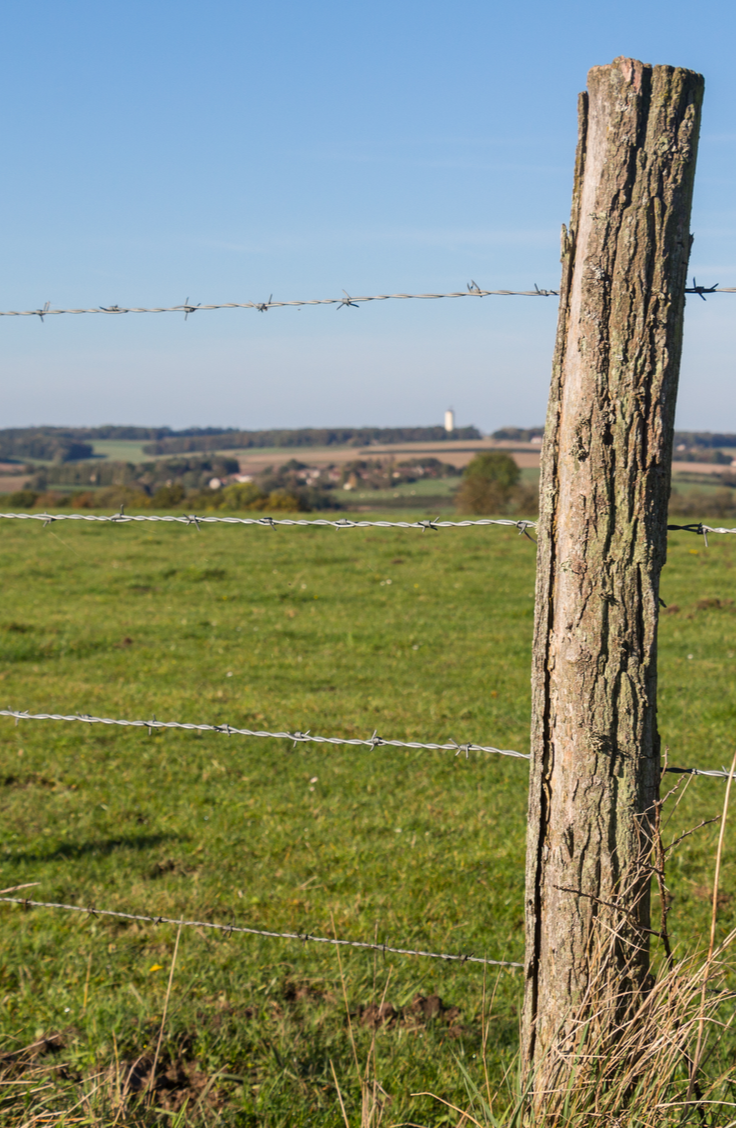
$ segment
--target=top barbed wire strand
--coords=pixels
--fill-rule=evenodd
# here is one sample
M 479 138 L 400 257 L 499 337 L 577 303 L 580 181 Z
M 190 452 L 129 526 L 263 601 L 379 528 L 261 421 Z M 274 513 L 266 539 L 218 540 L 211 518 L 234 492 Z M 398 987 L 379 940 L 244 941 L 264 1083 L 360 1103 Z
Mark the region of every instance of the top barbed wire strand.
M 271 296 L 268 301 L 256 302 L 205 304 L 190 304 L 188 297 L 184 304 L 167 307 L 125 307 L 117 305 L 84 308 L 50 309 L 50 302 L 46 302 L 43 308 L 21 311 L 0 311 L 0 315 L 9 317 L 38 316 L 42 322 L 45 316 L 93 314 L 120 315 L 130 313 L 184 313 L 186 319 L 193 312 L 226 309 L 253 309 L 263 312 L 276 308 L 328 305 L 334 305 L 338 308 L 357 307 L 359 303 L 392 300 L 431 300 L 494 296 L 559 297 L 559 291 L 539 288 L 536 284 L 533 290 L 515 291 L 505 289 L 484 290 L 471 280 L 465 291 L 415 294 L 401 293 L 364 296 L 352 296 L 343 290 L 343 298 L 314 299 L 285 301 L 273 301 Z M 699 285 L 693 278 L 693 286 L 685 290 L 685 294 L 696 294 L 705 300 L 705 294 L 726 293 L 736 293 L 736 288 Z
M 456 298 L 495 296 L 559 297 L 559 291 L 536 288 L 528 291 L 484 290 L 472 284 L 464 292 L 410 294 L 406 293 L 386 294 L 367 296 L 352 296 L 343 291 L 344 297 L 338 298 L 280 301 L 248 302 L 191 305 L 187 302 L 169 307 L 123 307 L 116 305 L 87 308 L 51 309 L 48 301 L 43 308 L 23 311 L 0 311 L 0 316 L 37 316 L 41 318 L 64 314 L 105 314 L 116 315 L 130 313 L 184 313 L 185 317 L 194 312 L 225 309 L 254 309 L 262 313 L 275 308 L 327 305 L 335 305 L 339 308 L 346 307 L 355 307 L 360 303 L 390 300 L 434 300 Z

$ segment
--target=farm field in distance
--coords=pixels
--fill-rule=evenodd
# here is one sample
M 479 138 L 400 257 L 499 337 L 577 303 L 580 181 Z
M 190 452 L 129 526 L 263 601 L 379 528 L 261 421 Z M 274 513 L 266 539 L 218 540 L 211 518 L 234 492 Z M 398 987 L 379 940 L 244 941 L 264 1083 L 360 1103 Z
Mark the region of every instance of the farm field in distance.
M 0 612 L 0 698 L 7 709 L 215 723 L 332 735 L 486 743 L 527 752 L 535 548 L 527 539 L 503 528 L 412 531 L 107 525 L 6 521 L 2 528 L 3 603 Z M 347 938 L 522 961 L 527 764 L 484 754 L 309 746 L 225 736 L 0 719 L 3 826 L 2 888 L 33 881 L 32 898 Z M 187 1120 L 239 1125 L 343 1125 L 331 1061 L 352 1123 L 360 1116 L 360 1094 L 350 1043 L 343 989 L 362 1067 L 375 1034 L 375 1076 L 390 1099 L 383 1123 L 455 1124 L 458 1117 L 421 1091 L 470 1108 L 463 1071 L 482 1086 L 482 1015 L 493 1005 L 486 1059 L 495 1089 L 513 1061 L 523 983 L 520 971 L 356 951 L 322 945 L 183 929 L 160 1059 L 171 1088 L 156 1093 L 163 1123 L 184 1106 Z M 1 905 L 4 945 L 0 999 L 0 1049 L 4 1052 L 59 1034 L 48 1089 L 25 1099 L 50 1110 L 72 1107 L 97 1078 L 152 1057 L 158 1035 L 177 928 Z M 731 764 L 736 726 L 736 537 L 701 537 L 671 533 L 660 624 L 660 727 L 671 764 L 715 768 Z M 673 941 L 689 950 L 707 938 L 717 822 L 688 837 L 673 855 L 669 873 Z M 668 841 L 722 808 L 724 786 L 715 780 L 692 779 L 665 830 Z M 719 936 L 736 924 L 734 834 L 728 831 Z M 393 1008 L 381 1026 L 373 1009 L 384 1001 Z M 15 1098 L 0 1090 L 7 1116 Z M 443 1006 L 415 1001 L 439 995 Z

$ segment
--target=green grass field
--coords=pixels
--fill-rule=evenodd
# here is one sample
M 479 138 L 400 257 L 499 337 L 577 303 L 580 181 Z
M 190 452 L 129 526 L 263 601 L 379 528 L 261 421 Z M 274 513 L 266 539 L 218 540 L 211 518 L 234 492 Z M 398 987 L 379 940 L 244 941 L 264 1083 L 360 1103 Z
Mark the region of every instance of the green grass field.
M 132 440 L 94 440 L 92 444 L 94 455 L 115 461 L 137 463 L 151 460 L 152 456 L 143 452 L 144 443 Z
M 468 741 L 527 751 L 535 546 L 511 530 L 489 528 L 423 533 L 416 531 L 81 525 L 4 522 L 1 532 L 3 591 L 0 625 L 2 702 L 7 708 L 216 723 L 337 735 Z M 0 719 L 3 798 L 2 888 L 34 881 L 33 898 L 359 939 L 522 960 L 526 763 L 488 754 L 327 748 L 212 734 L 167 733 Z M 353 1061 L 343 990 L 362 1067 L 374 1036 L 370 1006 L 385 1000 L 395 1011 L 376 1034 L 374 1073 L 388 1095 L 384 1123 L 455 1124 L 459 1118 L 421 1091 L 468 1106 L 461 1065 L 480 1083 L 483 997 L 494 995 L 487 1060 L 494 1087 L 513 1060 L 523 979 L 513 970 L 358 952 L 324 946 L 183 929 L 159 1066 L 167 1078 L 146 1121 L 196 1123 L 338 1126 L 342 1123 L 331 1061 L 352 1123 L 360 1122 L 360 1091 Z M 4 905 L 0 1029 L 4 1053 L 58 1033 L 59 1048 L 40 1059 L 44 1080 L 0 1088 L 6 1123 L 23 1123 L 35 1108 L 69 1109 L 99 1082 L 96 1100 L 140 1057 L 149 1065 L 159 1031 L 177 929 Z M 684 532 L 673 536 L 662 588 L 660 725 L 672 764 L 720 767 L 732 758 L 736 728 L 735 538 L 713 537 L 710 549 Z M 707 931 L 715 824 L 684 841 L 670 868 L 675 940 L 690 947 Z M 667 839 L 721 809 L 723 784 L 693 779 L 667 829 Z M 733 851 L 727 849 L 721 930 L 736 924 Z M 434 995 L 449 1009 L 433 1018 L 414 999 Z

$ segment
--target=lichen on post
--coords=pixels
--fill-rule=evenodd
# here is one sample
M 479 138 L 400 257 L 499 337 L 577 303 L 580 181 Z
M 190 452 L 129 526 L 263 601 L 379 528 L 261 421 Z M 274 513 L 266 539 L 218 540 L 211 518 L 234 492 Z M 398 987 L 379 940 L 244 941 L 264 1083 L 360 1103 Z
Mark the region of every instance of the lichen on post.
M 560 310 L 542 458 L 538 560 L 532 676 L 532 744 L 526 886 L 527 963 L 523 1029 L 523 1058 L 534 1090 L 558 1084 L 591 992 L 594 952 L 607 943 L 604 978 L 622 1001 L 647 988 L 649 953 L 648 813 L 659 793 L 660 757 L 656 718 L 656 652 L 660 570 L 665 562 L 667 510 L 690 235 L 690 215 L 704 79 L 692 71 L 622 58 L 588 72 L 588 89 L 579 100 L 579 131 L 570 226 L 563 234 Z

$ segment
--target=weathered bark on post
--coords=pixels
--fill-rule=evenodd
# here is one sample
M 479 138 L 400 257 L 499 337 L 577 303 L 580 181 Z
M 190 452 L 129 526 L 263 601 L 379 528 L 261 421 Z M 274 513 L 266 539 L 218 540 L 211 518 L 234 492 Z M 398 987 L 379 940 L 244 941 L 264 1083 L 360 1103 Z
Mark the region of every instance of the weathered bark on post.
M 588 72 L 588 90 L 579 100 L 579 131 L 570 230 L 563 229 L 562 278 L 557 338 L 542 458 L 537 585 L 532 680 L 533 717 L 526 888 L 527 958 L 522 1050 L 529 1075 L 549 1084 L 549 1048 L 559 1068 L 573 1015 L 590 988 L 591 935 L 594 925 L 616 927 L 620 937 L 611 968 L 634 992 L 645 987 L 648 974 L 649 880 L 634 872 L 648 842 L 648 812 L 658 794 L 660 768 L 656 713 L 656 648 L 660 570 L 665 562 L 667 510 L 687 268 L 691 241 L 689 227 L 703 82 L 695 72 L 622 58 Z

